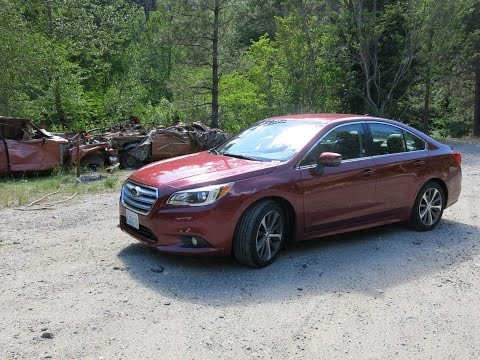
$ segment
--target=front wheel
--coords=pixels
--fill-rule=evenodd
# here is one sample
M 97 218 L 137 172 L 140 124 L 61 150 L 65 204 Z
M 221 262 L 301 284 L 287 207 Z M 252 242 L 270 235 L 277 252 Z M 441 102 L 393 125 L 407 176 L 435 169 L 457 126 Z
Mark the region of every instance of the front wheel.
M 427 231 L 432 229 L 437 226 L 442 216 L 445 205 L 445 196 L 444 191 L 438 183 L 430 182 L 424 185 L 420 190 L 416 198 L 412 212 L 410 222 L 415 229 L 422 231 Z
M 234 241 L 234 254 L 238 261 L 246 265 L 259 268 L 267 265 L 274 261 L 283 243 L 286 232 L 286 224 L 284 212 L 281 206 L 274 201 L 268 200 L 256 204 L 245 212 L 240 221 L 235 232 Z

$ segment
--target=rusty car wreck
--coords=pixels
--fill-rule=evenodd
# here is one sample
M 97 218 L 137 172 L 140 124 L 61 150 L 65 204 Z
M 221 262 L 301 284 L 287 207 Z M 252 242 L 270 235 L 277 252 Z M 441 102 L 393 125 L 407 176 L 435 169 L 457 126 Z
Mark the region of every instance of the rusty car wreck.
M 212 129 L 198 122 L 190 124 L 179 123 L 168 127 L 159 127 L 149 131 L 137 124 L 128 129 L 124 126 L 121 131 L 106 133 L 101 135 L 99 139 L 109 140 L 116 151 L 122 168 L 137 168 L 147 163 L 177 156 L 208 150 L 227 140 L 228 136 L 226 133 L 218 129 Z
M 227 134 L 218 129 L 212 129 L 200 123 L 194 123 L 186 125 L 181 123 L 167 127 L 160 126 L 152 130 L 145 129 L 138 120 L 132 120 L 103 129 L 100 134 L 93 133 L 99 129 L 84 132 L 62 133 L 51 133 L 36 126 L 31 120 L 0 116 L 0 174 L 49 171 L 58 167 L 73 166 L 79 159 L 81 167 L 96 168 L 108 165 L 115 165 L 119 160 L 121 168 L 137 168 L 147 163 L 163 159 L 210 149 L 227 140 Z
M 50 133 L 44 129 L 39 129 L 30 119 L 24 119 L 0 116 L 0 174 L 32 172 L 50 171 L 58 167 L 74 165 L 79 158 L 81 166 L 103 166 L 108 162 L 109 156 L 115 154 L 110 150 L 109 142 L 98 142 L 90 144 L 80 143 L 78 151 L 75 151 L 75 142 L 64 137 Z

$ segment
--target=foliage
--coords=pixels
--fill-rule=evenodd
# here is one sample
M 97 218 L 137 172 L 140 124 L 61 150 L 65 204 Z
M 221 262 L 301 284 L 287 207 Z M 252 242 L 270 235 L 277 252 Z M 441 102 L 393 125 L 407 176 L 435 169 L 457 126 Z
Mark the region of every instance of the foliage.
M 50 129 L 80 130 L 99 127 L 137 116 L 147 125 L 169 124 L 176 121 L 211 121 L 231 132 L 236 132 L 264 117 L 295 112 L 328 112 L 367 113 L 399 119 L 428 131 L 447 136 L 460 136 L 470 133 L 475 118 L 480 129 L 480 7 L 478 0 L 439 1 L 433 0 L 268 0 L 260 2 L 251 0 L 207 0 L 143 2 L 120 0 L 0 0 L 0 114 L 32 118 L 46 123 Z

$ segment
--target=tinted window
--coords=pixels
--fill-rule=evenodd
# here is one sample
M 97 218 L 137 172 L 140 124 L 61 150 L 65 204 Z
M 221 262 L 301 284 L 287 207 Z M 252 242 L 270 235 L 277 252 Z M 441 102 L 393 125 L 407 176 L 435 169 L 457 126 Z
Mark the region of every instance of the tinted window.
M 371 151 L 373 155 L 377 155 L 398 153 L 405 152 L 406 150 L 404 135 L 402 130 L 396 127 L 388 125 L 382 124 L 368 124 L 372 137 L 373 142 L 373 146 Z
M 426 149 L 426 145 L 424 141 L 418 137 L 410 133 L 405 131 L 404 133 L 407 149 L 407 151 L 413 151 L 424 150 Z
M 324 152 L 333 152 L 342 155 L 342 159 L 345 160 L 360 158 L 366 156 L 365 145 L 365 138 L 362 124 L 352 124 L 338 127 L 326 134 L 308 153 L 300 165 L 309 165 L 316 164 L 319 155 Z
M 286 161 L 290 159 L 295 155 L 324 127 L 325 123 L 320 121 L 282 120 L 266 120 L 250 128 L 216 148 L 217 153 L 227 156 L 246 158 L 262 161 Z

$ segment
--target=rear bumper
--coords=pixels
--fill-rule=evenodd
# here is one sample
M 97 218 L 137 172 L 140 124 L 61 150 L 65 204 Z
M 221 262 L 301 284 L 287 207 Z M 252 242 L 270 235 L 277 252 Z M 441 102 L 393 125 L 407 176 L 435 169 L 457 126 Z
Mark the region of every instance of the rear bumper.
M 460 168 L 456 168 L 458 169 L 453 169 L 451 170 L 451 174 L 447 182 L 448 192 L 448 197 L 446 207 L 449 207 L 457 202 L 461 193 L 462 172 Z

